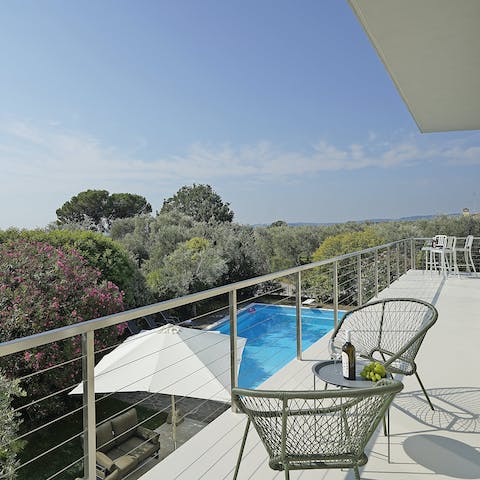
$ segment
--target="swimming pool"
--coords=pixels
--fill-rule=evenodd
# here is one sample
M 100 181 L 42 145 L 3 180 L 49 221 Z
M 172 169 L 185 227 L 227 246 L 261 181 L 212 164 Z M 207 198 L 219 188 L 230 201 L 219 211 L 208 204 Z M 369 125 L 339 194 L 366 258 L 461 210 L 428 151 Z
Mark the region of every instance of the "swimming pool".
M 238 313 L 237 320 L 237 335 L 248 339 L 243 352 L 242 360 L 239 372 L 239 387 L 246 388 L 255 388 L 296 357 L 296 307 L 253 303 Z M 304 350 L 333 329 L 334 324 L 333 310 L 302 308 L 302 345 Z M 212 329 L 228 335 L 230 330 L 228 316 Z

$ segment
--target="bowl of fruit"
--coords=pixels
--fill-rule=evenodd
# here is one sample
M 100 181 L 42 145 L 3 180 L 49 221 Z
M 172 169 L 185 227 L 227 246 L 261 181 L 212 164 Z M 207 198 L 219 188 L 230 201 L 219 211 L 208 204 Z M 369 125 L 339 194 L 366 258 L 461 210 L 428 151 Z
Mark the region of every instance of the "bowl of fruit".
M 385 377 L 387 373 L 385 367 L 381 363 L 377 362 L 372 362 L 365 366 L 360 374 L 364 379 L 376 382 L 380 380 Z

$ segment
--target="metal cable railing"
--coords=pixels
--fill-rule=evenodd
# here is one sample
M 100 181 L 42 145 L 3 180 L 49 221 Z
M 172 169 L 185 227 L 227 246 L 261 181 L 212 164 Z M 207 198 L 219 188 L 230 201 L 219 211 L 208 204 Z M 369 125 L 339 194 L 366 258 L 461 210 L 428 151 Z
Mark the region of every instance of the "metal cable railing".
M 268 298 L 269 304 L 280 307 L 294 305 L 295 321 L 291 328 L 292 338 L 296 336 L 296 357 L 301 358 L 303 350 L 302 329 L 302 298 L 305 282 L 313 284 L 305 289 L 306 294 L 331 307 L 333 314 L 333 323 L 337 323 L 340 309 L 352 307 L 369 300 L 392 281 L 413 266 L 418 256 L 415 239 L 407 239 L 326 260 L 291 268 L 281 272 L 274 273 L 124 312 L 0 344 L 0 358 L 18 355 L 23 352 L 35 349 L 39 351 L 53 342 L 71 339 L 80 335 L 82 339 L 82 350 L 79 356 L 35 372 L 29 372 L 19 378 L 25 381 L 31 380 L 42 374 L 53 375 L 62 375 L 63 369 L 69 368 L 76 362 L 82 363 L 82 381 L 84 391 L 80 408 L 74 404 L 69 412 L 63 412 L 43 423 L 38 423 L 16 437 L 15 441 L 23 440 L 42 431 L 46 431 L 83 412 L 83 427 L 54 446 L 49 446 L 31 458 L 22 460 L 18 468 L 19 474 L 37 461 L 43 461 L 55 451 L 59 451 L 66 445 L 85 436 L 83 455 L 71 463 L 72 456 L 65 458 L 65 464 L 41 480 L 72 478 L 68 476 L 79 463 L 83 463 L 86 477 L 94 475 L 96 445 L 94 431 L 96 426 L 108 421 L 132 408 L 144 408 L 157 398 L 158 392 L 146 392 L 142 399 L 125 404 L 96 421 L 94 412 L 143 378 L 156 374 L 160 374 L 173 365 L 202 352 L 201 348 L 183 359 L 174 359 L 167 365 L 160 365 L 147 375 L 140 371 L 135 379 L 126 379 L 122 387 L 95 398 L 95 381 L 104 375 L 119 371 L 126 365 L 120 365 L 96 376 L 93 371 L 95 361 L 124 342 L 117 341 L 113 344 L 96 348 L 94 341 L 97 331 L 149 315 L 201 302 L 228 294 L 227 303 L 183 320 L 180 324 L 189 325 L 194 321 L 218 321 L 218 314 L 229 312 L 226 319 L 230 325 L 230 351 L 210 363 L 223 359 L 225 367 L 216 373 L 220 375 L 232 374 L 232 385 L 238 385 L 237 358 L 237 337 L 253 333 L 255 341 L 262 342 L 271 336 L 271 332 L 256 333 L 259 328 L 276 321 L 275 314 L 259 318 L 245 327 L 238 324 L 238 315 L 252 303 Z M 77 384 L 75 379 L 68 387 L 58 388 L 38 398 L 29 396 L 26 403 L 17 407 L 16 411 L 27 415 L 42 402 L 48 402 L 54 397 L 64 395 Z M 140 424 L 158 419 L 160 424 L 169 407 L 165 406 L 145 415 Z M 215 398 L 215 391 L 209 398 L 198 400 L 185 415 L 196 414 L 206 404 Z M 282 345 L 274 345 L 271 350 L 272 364 L 282 366 Z M 195 369 L 180 377 L 184 379 L 194 378 L 201 369 Z M 209 412 L 221 414 L 226 408 L 224 404 L 220 404 Z M 242 291 L 257 286 L 259 291 L 240 297 Z M 186 395 L 178 396 L 178 402 L 193 396 L 198 386 Z M 141 358 L 157 354 L 158 350 L 146 353 Z M 197 330 L 191 328 L 193 337 L 199 334 Z M 263 313 L 264 307 L 258 307 L 259 312 Z M 137 340 L 133 338 L 129 341 L 133 343 Z

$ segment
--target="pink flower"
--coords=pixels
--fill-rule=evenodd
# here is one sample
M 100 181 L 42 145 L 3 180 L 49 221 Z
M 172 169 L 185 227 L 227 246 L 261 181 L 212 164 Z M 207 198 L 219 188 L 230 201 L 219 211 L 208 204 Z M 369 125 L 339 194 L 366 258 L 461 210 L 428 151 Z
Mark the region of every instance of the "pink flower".
M 122 324 L 117 324 L 116 326 L 118 334 L 121 335 L 123 334 L 127 327 L 127 324 L 125 323 L 120 323 Z

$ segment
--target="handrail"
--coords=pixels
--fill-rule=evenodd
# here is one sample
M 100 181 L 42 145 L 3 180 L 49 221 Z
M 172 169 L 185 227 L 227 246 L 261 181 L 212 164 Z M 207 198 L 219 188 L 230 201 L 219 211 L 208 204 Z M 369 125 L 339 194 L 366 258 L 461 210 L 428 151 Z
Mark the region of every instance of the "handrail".
M 105 316 L 75 324 L 0 343 L 0 357 L 72 337 L 96 330 L 112 326 L 144 316 L 176 308 L 248 287 L 322 266 L 327 265 L 360 255 L 371 253 L 399 244 L 409 239 L 403 239 L 397 241 L 342 255 L 328 259 L 302 265 L 252 278 L 172 299 L 114 314 Z

